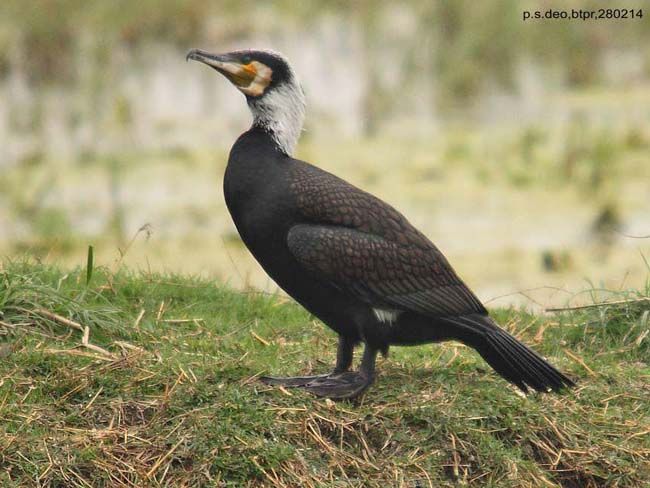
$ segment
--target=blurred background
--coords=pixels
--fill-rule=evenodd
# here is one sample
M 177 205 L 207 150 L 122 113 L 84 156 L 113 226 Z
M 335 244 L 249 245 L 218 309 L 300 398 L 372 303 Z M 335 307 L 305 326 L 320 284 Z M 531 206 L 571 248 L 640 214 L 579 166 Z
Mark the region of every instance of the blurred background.
M 646 8 L 641 19 L 523 21 L 524 10 L 613 7 L 607 2 L 571 1 L 296 1 L 112 0 L 2 0 L 0 7 L 0 256 L 14 258 L 29 257 L 63 266 L 83 265 L 88 244 L 95 246 L 97 264 L 146 270 L 190 273 L 272 292 L 277 289 L 244 249 L 227 212 L 220 187 L 229 149 L 237 135 L 247 129 L 251 118 L 242 96 L 219 74 L 197 63 L 185 63 L 185 52 L 194 47 L 220 52 L 238 48 L 267 47 L 287 54 L 302 82 L 308 101 L 307 124 L 296 155 L 352 182 L 392 203 L 437 244 L 472 288 L 490 305 L 524 304 L 533 308 L 589 301 L 600 291 L 647 287 L 650 239 L 632 238 L 650 235 L 650 3 L 618 1 L 616 8 Z

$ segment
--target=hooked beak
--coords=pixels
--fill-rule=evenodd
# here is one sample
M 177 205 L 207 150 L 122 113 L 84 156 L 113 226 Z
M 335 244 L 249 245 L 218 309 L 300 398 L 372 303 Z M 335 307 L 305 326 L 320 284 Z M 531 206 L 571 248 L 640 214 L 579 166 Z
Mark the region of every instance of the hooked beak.
M 212 54 L 199 49 L 191 49 L 186 56 L 186 61 L 193 60 L 201 62 L 215 69 L 221 73 L 239 89 L 248 89 L 259 74 L 253 63 L 244 64 L 238 59 L 236 55 L 228 53 L 224 54 Z

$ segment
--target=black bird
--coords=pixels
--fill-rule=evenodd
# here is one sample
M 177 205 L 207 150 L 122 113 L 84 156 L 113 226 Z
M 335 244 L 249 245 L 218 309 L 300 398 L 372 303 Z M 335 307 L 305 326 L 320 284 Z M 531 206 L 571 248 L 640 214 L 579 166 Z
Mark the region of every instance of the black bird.
M 327 172 L 291 156 L 302 129 L 305 107 L 303 92 L 291 67 L 282 55 L 266 50 L 247 50 L 215 55 L 195 48 L 187 54 L 187 59 L 199 61 L 215 69 L 231 81 L 245 96 L 253 117 L 252 127 L 238 138 L 231 150 L 224 180 L 225 201 L 244 243 L 272 279 L 298 302 L 337 333 L 339 337 L 336 365 L 330 375 L 261 379 L 267 384 L 301 387 L 319 396 L 337 399 L 358 397 L 374 381 L 376 353 L 387 354 L 390 345 L 413 345 L 448 340 L 457 340 L 475 349 L 499 374 L 522 390 L 557 391 L 574 383 L 533 351 L 496 325 L 480 301 L 457 275 L 443 254 L 401 214 L 388 204 Z M 355 346 L 361 343 L 365 346 L 359 372 L 350 371 Z

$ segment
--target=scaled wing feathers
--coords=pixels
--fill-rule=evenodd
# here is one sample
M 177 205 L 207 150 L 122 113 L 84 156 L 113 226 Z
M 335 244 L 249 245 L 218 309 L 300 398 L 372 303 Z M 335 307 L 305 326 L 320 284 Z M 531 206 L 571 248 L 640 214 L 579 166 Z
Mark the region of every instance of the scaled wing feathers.
M 300 264 L 323 280 L 360 298 L 372 306 L 396 308 L 438 317 L 461 315 L 471 313 L 486 313 L 482 304 L 459 278 L 439 250 L 400 214 L 387 204 L 328 173 L 309 166 L 299 167 L 292 179 L 292 190 L 306 221 L 291 228 L 287 237 L 289 249 Z

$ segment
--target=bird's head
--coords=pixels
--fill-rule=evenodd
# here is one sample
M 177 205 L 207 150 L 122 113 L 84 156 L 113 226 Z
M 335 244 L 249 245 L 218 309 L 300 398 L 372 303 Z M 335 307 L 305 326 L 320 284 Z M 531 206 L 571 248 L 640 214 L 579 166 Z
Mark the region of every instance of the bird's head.
M 303 92 L 292 69 L 285 57 L 278 53 L 268 50 L 247 50 L 235 51 L 223 54 L 214 54 L 198 49 L 193 49 L 187 54 L 186 59 L 199 61 L 213 68 L 223 75 L 240 91 L 244 94 L 253 115 L 253 124 L 268 131 L 278 144 L 281 150 L 290 155 L 302 129 L 305 103 Z
M 255 98 L 262 97 L 284 83 L 295 83 L 293 72 L 285 58 L 274 52 L 263 50 L 244 50 L 221 54 L 214 54 L 198 49 L 193 49 L 187 54 L 186 59 L 199 61 L 213 68 L 222 74 L 237 88 L 248 97 Z

